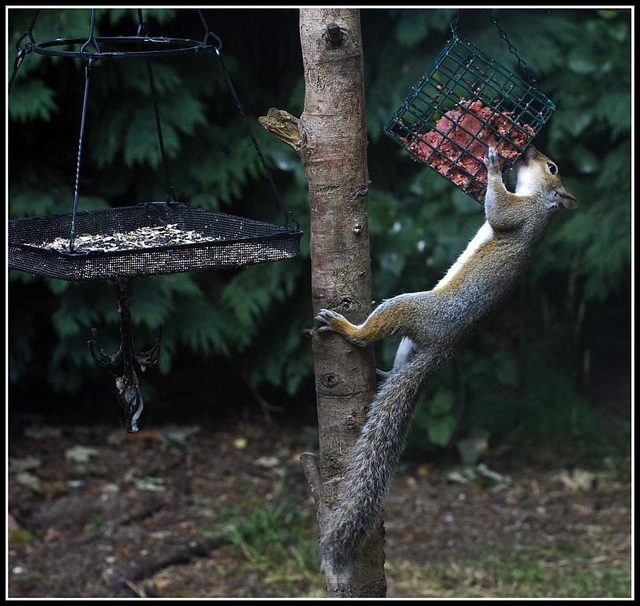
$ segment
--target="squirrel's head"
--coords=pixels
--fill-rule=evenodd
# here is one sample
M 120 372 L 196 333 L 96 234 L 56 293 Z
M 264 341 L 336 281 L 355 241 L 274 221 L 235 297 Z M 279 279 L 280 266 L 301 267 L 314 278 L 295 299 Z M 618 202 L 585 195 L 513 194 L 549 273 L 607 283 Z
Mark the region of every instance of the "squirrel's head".
M 517 177 L 516 194 L 525 195 L 537 192 L 542 193 L 550 205 L 551 210 L 558 210 L 560 204 L 569 209 L 575 208 L 578 204 L 576 198 L 563 187 L 558 167 L 554 162 L 531 145 L 527 149 L 517 167 Z

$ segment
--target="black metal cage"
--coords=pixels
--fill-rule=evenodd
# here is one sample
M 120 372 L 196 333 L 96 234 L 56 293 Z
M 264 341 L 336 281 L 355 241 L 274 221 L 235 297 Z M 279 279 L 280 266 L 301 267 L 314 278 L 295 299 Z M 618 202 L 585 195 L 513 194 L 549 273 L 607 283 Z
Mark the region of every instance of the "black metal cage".
M 502 171 L 513 167 L 527 147 L 555 110 L 553 102 L 537 89 L 534 81 L 526 81 L 502 66 L 470 43 L 454 35 L 437 57 L 434 63 L 412 89 L 385 129 L 385 133 L 407 150 L 414 160 L 425 163 L 478 202 L 482 202 L 486 189 L 486 169 L 482 161 L 490 145 L 497 147 Z

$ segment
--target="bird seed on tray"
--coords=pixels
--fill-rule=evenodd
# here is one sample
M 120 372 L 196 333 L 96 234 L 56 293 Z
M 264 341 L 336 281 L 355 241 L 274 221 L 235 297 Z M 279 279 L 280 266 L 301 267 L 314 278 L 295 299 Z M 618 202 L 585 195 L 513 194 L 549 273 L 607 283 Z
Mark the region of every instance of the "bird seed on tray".
M 75 249 L 90 252 L 117 252 L 129 250 L 146 249 L 175 245 L 220 241 L 222 237 L 206 236 L 194 230 L 183 230 L 177 227 L 177 223 L 151 227 L 146 226 L 127 232 L 117 232 L 110 234 L 78 234 L 75 239 Z M 44 242 L 35 245 L 41 248 L 60 252 L 69 251 L 69 238 L 56 237 L 52 242 Z

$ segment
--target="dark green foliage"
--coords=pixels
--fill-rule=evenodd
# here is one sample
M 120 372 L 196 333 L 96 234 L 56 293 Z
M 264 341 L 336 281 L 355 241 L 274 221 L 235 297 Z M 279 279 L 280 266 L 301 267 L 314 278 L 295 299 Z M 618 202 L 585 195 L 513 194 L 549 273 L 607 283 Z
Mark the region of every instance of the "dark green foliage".
M 557 219 L 520 291 L 497 317 L 433 380 L 418 414 L 411 443 L 435 450 L 478 430 L 488 430 L 491 444 L 537 445 L 573 442 L 584 450 L 597 439 L 601 412 L 590 402 L 588 387 L 596 383 L 602 369 L 629 365 L 628 317 L 631 183 L 630 140 L 630 11 L 520 10 L 493 11 L 544 91 L 559 108 L 535 144 L 559 163 L 565 186 L 579 198 L 580 208 Z M 185 353 L 211 362 L 227 358 L 252 391 L 273 385 L 290 398 L 292 408 L 310 407 L 300 388 L 312 378 L 311 348 L 300 332 L 312 324 L 309 283 L 308 208 L 304 171 L 296 154 L 259 128 L 257 118 L 273 106 L 301 114 L 304 90 L 295 10 L 205 10 L 212 29 L 222 36 L 226 63 L 285 201 L 305 231 L 300 259 L 233 272 L 177 275 L 137 280 L 132 306 L 138 347 L 149 347 L 158 327 L 164 326 L 163 349 L 158 368 L 147 380 L 160 386 L 153 391 L 154 404 L 161 399 L 163 381 L 171 381 L 184 365 Z M 449 25 L 457 10 L 362 10 L 371 186 L 369 199 L 374 300 L 430 287 L 443 275 L 482 223 L 482 209 L 433 171 L 413 163 L 404 151 L 382 134 L 382 128 L 449 38 Z M 178 197 L 195 205 L 282 223 L 267 182 L 213 56 L 153 62 L 172 180 Z M 9 213 L 13 217 L 71 211 L 84 67 L 74 60 L 49 60 L 32 53 L 27 57 L 10 94 Z M 113 288 L 107 284 L 77 285 L 12 272 L 10 286 L 10 376 L 13 386 L 27 385 L 38 362 L 46 358 L 48 389 L 89 394 L 100 374 L 85 347 L 92 327 L 100 327 L 107 350 L 117 347 L 117 311 Z M 112 61 L 93 68 L 80 203 L 81 210 L 166 198 L 144 61 Z M 512 70 L 518 64 L 483 10 L 464 10 L 458 33 Z M 89 10 L 42 10 L 34 32 L 37 40 L 88 35 Z M 152 33 L 200 38 L 203 30 L 192 11 L 145 10 Z M 101 34 L 136 33 L 135 10 L 99 10 L 97 28 Z M 13 44 L 30 22 L 31 10 L 9 10 L 10 66 L 15 55 Z M 393 343 L 378 348 L 378 366 L 386 368 L 393 362 Z M 207 393 L 209 382 L 233 381 L 211 373 L 189 389 Z

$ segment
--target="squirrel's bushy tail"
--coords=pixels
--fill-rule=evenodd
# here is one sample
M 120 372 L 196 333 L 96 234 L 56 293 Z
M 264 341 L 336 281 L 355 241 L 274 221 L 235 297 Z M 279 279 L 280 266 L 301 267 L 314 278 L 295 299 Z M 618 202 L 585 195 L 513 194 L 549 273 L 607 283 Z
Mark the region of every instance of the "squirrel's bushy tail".
M 420 391 L 425 382 L 446 355 L 438 355 L 431 350 L 419 351 L 402 367 L 392 370 L 376 394 L 361 434 L 355 445 L 347 468 L 340 506 L 323 530 L 320 545 L 320 551 L 323 569 L 330 575 L 339 576 L 348 565 L 375 525 L 379 523 L 389 478 L 398 463 Z

